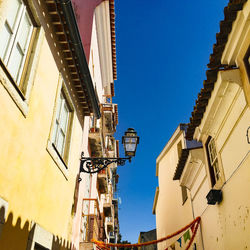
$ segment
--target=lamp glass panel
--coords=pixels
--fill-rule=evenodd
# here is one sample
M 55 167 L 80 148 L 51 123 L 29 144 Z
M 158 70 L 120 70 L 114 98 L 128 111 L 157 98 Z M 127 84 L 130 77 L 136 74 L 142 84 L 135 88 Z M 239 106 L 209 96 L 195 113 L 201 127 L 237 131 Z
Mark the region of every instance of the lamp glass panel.
M 136 149 L 136 144 L 137 138 L 126 138 L 124 139 L 124 143 L 125 151 L 128 152 L 134 152 Z

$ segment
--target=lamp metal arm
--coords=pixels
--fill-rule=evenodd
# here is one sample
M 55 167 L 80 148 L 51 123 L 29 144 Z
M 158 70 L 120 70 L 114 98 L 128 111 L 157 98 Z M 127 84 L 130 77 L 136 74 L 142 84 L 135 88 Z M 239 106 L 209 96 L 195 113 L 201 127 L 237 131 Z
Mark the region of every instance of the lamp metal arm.
M 84 156 L 83 152 L 81 156 L 80 167 L 80 173 L 83 172 L 92 174 L 95 173 L 99 172 L 104 169 L 108 167 L 109 165 L 113 163 L 117 163 L 119 165 L 123 166 L 127 160 L 130 162 L 131 162 L 131 157 L 119 158 L 100 157 L 93 158 L 91 157 L 84 157 Z

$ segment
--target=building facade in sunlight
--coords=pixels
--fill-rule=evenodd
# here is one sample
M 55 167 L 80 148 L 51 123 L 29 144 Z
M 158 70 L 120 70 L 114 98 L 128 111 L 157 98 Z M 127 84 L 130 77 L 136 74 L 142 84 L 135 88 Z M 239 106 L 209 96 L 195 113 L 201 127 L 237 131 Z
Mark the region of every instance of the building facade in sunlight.
M 199 94 L 189 123 L 183 132 L 179 132 L 182 136 L 175 132 L 173 136 L 157 159 L 157 173 L 159 181 L 159 186 L 156 191 L 153 210 L 156 214 L 157 238 L 160 238 L 184 226 L 194 218 L 201 216 L 201 224 L 194 242 L 198 249 L 245 249 L 250 247 L 250 223 L 249 212 L 250 206 L 249 197 L 250 161 L 250 67 L 249 63 L 250 49 L 250 31 L 249 27 L 250 11 L 250 1 L 235 1 L 231 0 L 224 10 L 225 19 L 220 23 L 220 32 L 216 34 L 216 44 L 214 45 L 206 73 L 207 77 Z M 180 250 L 180 242 L 187 245 L 193 232 L 190 228 L 189 239 L 182 234 L 176 237 L 175 242 L 166 241 L 165 245 L 159 244 L 160 250 L 171 245 Z M 187 194 L 187 200 L 182 206 L 181 199 L 184 194 L 177 189 L 186 188 Z M 196 141 L 198 147 L 189 147 L 188 142 Z M 181 147 L 179 147 L 177 141 L 182 137 Z M 176 137 L 176 143 L 170 142 Z M 171 150 L 175 151 L 170 155 Z M 185 209 L 188 203 L 189 208 Z
M 92 1 L 81 1 L 73 0 L 73 4 L 79 29 L 86 55 L 95 91 L 100 103 L 100 108 L 101 118 L 97 120 L 96 116 L 91 116 L 85 119 L 87 133 L 84 134 L 84 156 L 99 157 L 119 157 L 119 145 L 114 136 L 118 122 L 118 106 L 111 101 L 114 96 L 114 80 L 116 80 L 116 53 L 115 24 L 114 20 L 115 14 L 113 0 L 107 1 L 102 1 L 98 0 Z M 118 203 L 117 190 L 118 176 L 116 172 L 117 164 L 112 164 L 106 169 L 97 174 L 92 175 L 86 174 L 81 174 L 82 180 L 79 185 L 76 212 L 74 220 L 73 237 L 73 241 L 76 246 L 80 245 L 80 249 L 93 248 L 92 238 L 108 242 L 116 243 L 119 231 L 118 214 Z
M 87 11 L 82 20 L 82 12 L 77 12 L 78 6 L 77 1 L 29 0 L 0 1 L 0 103 L 1 130 L 0 151 L 1 160 L 0 167 L 0 249 L 33 249 L 86 249 L 82 242 L 88 242 L 93 238 L 115 242 L 118 231 L 118 204 L 114 196 L 118 179 L 115 164 L 99 174 L 79 174 L 81 152 L 86 156 L 119 156 L 118 144 L 113 136 L 118 120 L 117 105 L 112 103 L 114 92 L 114 81 L 116 77 L 116 63 L 114 17 L 114 1 L 96 1 L 94 12 L 90 14 L 93 2 L 87 1 Z M 90 30 L 84 29 L 91 23 Z
M 186 187 L 180 185 L 180 183 L 173 181 L 173 178 L 177 164 L 182 152 L 182 148 L 201 148 L 201 143 L 194 141 L 187 141 L 185 138 L 187 128 L 187 124 L 180 124 L 156 160 L 156 176 L 158 176 L 158 181 L 159 185 L 156 189 L 155 197 L 153 207 L 153 214 L 156 214 L 156 221 L 157 239 L 160 239 L 177 231 L 194 219 L 192 211 L 192 207 L 190 195 Z M 175 244 L 179 237 L 178 235 L 170 240 L 158 243 L 158 249 L 165 249 L 169 246 Z

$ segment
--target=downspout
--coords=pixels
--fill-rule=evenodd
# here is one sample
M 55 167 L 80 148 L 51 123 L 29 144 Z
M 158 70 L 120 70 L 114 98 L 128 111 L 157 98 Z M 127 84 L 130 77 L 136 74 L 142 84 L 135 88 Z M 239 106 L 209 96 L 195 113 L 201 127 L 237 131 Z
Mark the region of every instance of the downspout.
M 80 80 L 83 90 L 86 86 L 87 90 L 88 94 L 90 98 L 91 104 L 93 108 L 93 112 L 98 120 L 101 116 L 98 100 L 94 89 L 93 84 L 88 65 L 84 51 L 76 19 L 71 0 L 56 0 L 56 3 L 60 5 L 62 10 L 62 13 L 58 12 L 58 13 L 63 15 L 69 28 L 69 33 L 70 41 L 69 41 L 72 45 L 76 54 L 80 72 L 82 80 L 81 82 Z M 87 86 L 82 85 L 85 83 L 86 85 Z

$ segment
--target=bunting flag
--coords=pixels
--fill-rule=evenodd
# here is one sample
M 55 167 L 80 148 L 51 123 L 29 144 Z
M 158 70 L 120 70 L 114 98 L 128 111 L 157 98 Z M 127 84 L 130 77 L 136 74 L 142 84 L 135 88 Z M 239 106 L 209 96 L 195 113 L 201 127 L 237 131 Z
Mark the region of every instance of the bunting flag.
M 183 234 L 184 239 L 185 244 L 188 239 L 190 240 L 190 233 L 188 229 L 184 234 L 184 236 Z
M 181 248 L 182 246 L 182 241 L 181 237 L 176 241 L 179 242 Z
M 175 250 L 175 244 L 174 243 L 170 246 L 172 250 Z

